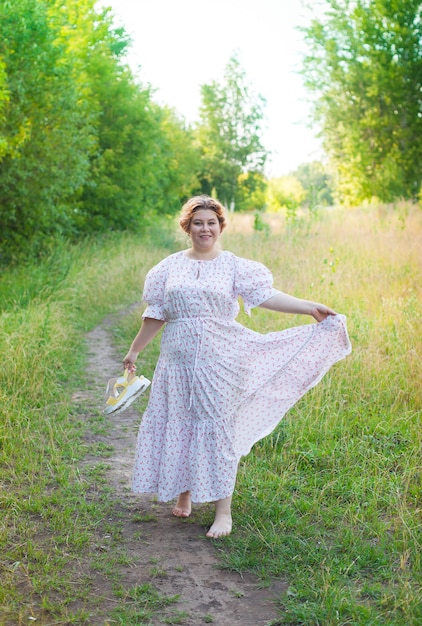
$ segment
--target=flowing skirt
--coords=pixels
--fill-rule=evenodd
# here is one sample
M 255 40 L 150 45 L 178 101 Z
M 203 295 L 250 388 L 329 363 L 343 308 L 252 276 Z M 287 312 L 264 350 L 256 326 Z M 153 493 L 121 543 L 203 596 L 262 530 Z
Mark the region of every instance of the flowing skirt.
M 244 327 L 236 321 L 210 318 L 182 318 L 166 324 L 162 339 L 160 356 L 152 382 L 150 399 L 139 429 L 133 477 L 133 491 L 137 493 L 156 492 L 160 501 L 168 501 L 189 490 L 194 502 L 210 502 L 230 496 L 234 489 L 238 462 L 241 456 L 248 454 L 254 443 L 271 433 L 286 413 L 307 391 L 318 383 L 332 365 L 351 352 L 344 315 L 335 315 L 317 324 L 309 324 L 277 332 L 261 334 Z

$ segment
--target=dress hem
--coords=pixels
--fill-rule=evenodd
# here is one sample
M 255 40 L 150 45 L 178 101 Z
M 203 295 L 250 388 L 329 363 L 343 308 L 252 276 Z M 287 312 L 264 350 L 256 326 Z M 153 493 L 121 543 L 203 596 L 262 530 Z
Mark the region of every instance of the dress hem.
M 170 502 L 176 499 L 179 495 L 179 493 L 171 497 L 165 496 L 160 497 L 158 492 L 156 489 L 137 491 L 132 488 L 132 493 L 136 495 L 144 495 L 151 494 L 156 495 L 159 502 L 165 503 Z M 201 498 L 196 499 L 192 495 L 191 500 L 192 504 L 201 504 L 212 503 L 232 496 L 234 492 L 233 490 L 231 493 L 225 495 L 213 497 Z

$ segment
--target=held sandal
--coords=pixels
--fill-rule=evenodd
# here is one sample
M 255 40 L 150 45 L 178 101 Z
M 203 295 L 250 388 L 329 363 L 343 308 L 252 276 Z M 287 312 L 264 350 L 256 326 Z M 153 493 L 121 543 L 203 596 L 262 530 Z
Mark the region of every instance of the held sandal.
M 106 392 L 106 406 L 103 412 L 106 414 L 119 413 L 132 404 L 136 398 L 140 396 L 150 385 L 150 380 L 143 376 L 137 376 L 126 369 L 123 376 L 110 379 L 107 385 Z

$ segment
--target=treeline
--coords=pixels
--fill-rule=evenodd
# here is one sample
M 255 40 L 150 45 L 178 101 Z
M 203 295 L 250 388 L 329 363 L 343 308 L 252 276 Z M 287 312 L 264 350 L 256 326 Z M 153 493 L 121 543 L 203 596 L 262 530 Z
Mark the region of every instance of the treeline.
M 355 204 L 372 197 L 388 202 L 400 197 L 407 199 L 420 199 L 422 171 L 422 4 L 419 0 L 326 0 L 323 5 L 318 4 L 317 15 L 304 31 L 308 45 L 303 72 L 308 87 L 315 96 L 314 118 L 321 125 L 325 148 L 330 160 L 330 168 L 333 173 L 337 199 Z
M 4 263 L 23 250 L 43 251 L 59 234 L 70 237 L 117 228 L 141 228 L 143 216 L 174 209 L 183 197 L 198 188 L 197 155 L 185 124 L 169 109 L 159 107 L 153 102 L 150 89 L 138 83 L 123 60 L 129 41 L 125 31 L 114 27 L 108 10 L 97 12 L 94 0 L 14 0 L 0 3 L 0 217 L 1 231 L 0 255 Z
M 237 57 L 230 58 L 223 81 L 202 86 L 201 121 L 193 130 L 173 110 L 155 104 L 150 86 L 141 85 L 124 60 L 130 42 L 124 29 L 115 27 L 109 10 L 96 8 L 95 0 L 14 0 L 0 5 L 0 263 L 7 263 L 23 253 L 40 254 L 59 236 L 69 238 L 116 229 L 140 229 L 157 214 L 174 212 L 189 195 L 202 192 L 215 193 L 230 207 L 249 194 L 249 188 L 264 184 L 262 172 L 267 157 L 260 138 L 264 101 L 251 90 Z M 238 180 L 242 173 L 244 177 L 239 191 Z
M 327 0 L 305 32 L 308 49 L 303 70 L 307 86 L 315 96 L 314 116 L 320 127 L 328 158 L 326 166 L 316 162 L 299 166 L 292 174 L 267 181 L 263 172 L 268 154 L 261 140 L 266 101 L 253 91 L 236 55 L 229 60 L 223 79 L 202 86 L 199 122 L 191 127 L 172 109 L 155 104 L 152 89 L 133 75 L 124 59 L 130 42 L 124 29 L 115 27 L 110 10 L 96 8 L 96 0 L 1 0 L 0 5 L 0 264 L 4 265 L 24 255 L 42 255 L 58 237 L 74 239 L 111 230 L 141 230 L 155 215 L 173 213 L 189 195 L 202 192 L 217 195 L 228 207 L 243 210 L 283 210 L 292 215 L 302 205 L 312 208 L 336 202 L 358 203 L 374 197 L 387 203 L 397 198 L 419 199 L 422 176 L 422 4 L 415 0 Z

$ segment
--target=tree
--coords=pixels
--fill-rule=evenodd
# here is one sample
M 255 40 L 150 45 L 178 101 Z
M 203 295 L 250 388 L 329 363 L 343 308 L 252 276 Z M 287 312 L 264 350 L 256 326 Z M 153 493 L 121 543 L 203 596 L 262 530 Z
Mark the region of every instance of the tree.
M 179 208 L 181 200 L 194 187 L 199 186 L 195 174 L 198 155 L 193 156 L 193 139 L 175 114 L 155 104 L 152 100 L 152 89 L 137 81 L 123 59 L 130 43 L 125 29 L 113 27 L 113 17 L 108 8 L 98 14 L 95 9 L 96 0 L 66 0 L 66 12 L 57 13 L 63 22 L 61 31 L 67 47 L 67 54 L 73 58 L 73 65 L 77 70 L 77 80 L 85 84 L 85 99 L 97 113 L 93 128 L 96 140 L 95 150 L 91 153 L 88 176 L 77 200 L 74 216 L 75 229 L 80 232 L 96 232 L 112 229 L 119 230 L 124 229 L 141 230 L 151 215 L 173 211 Z
M 319 205 L 324 206 L 328 206 L 333 203 L 332 190 L 332 183 L 331 178 L 324 164 L 319 161 L 313 161 L 313 162 L 301 164 L 292 174 L 298 179 L 306 193 L 305 205 L 311 207 L 315 207 Z
M 151 178 L 151 155 L 160 126 L 151 109 L 151 90 L 138 85 L 123 59 L 130 42 L 124 28 L 113 28 L 113 16 L 108 8 L 97 12 L 95 0 L 55 0 L 50 15 L 51 24 L 60 32 L 60 40 L 66 51 L 66 59 L 71 61 L 75 81 L 83 91 L 83 100 L 92 118 L 91 129 L 94 145 L 88 156 L 88 172 L 78 194 L 73 197 L 73 228 L 76 233 L 98 232 L 111 229 L 140 228 L 145 210 L 145 191 Z
M 159 188 L 159 195 L 156 206 L 157 212 L 168 214 L 178 211 L 182 203 L 195 193 L 200 193 L 200 186 L 198 177 L 199 173 L 200 152 L 194 138 L 194 133 L 177 114 L 172 108 L 155 106 L 156 114 L 160 127 L 160 140 L 155 148 L 159 147 L 160 158 L 156 160 L 156 175 Z
M 267 181 L 265 177 L 261 172 L 253 171 L 248 171 L 250 172 L 243 173 L 238 177 L 235 201 L 237 209 L 241 211 L 262 210 L 265 208 L 266 202 Z
M 358 202 L 373 195 L 387 202 L 397 197 L 415 198 L 420 190 L 422 175 L 420 164 L 422 157 L 422 11 L 420 0 L 326 0 L 326 10 L 324 15 L 313 20 L 304 33 L 310 50 L 303 64 L 307 87 L 317 96 L 314 112 L 316 120 L 321 123 L 325 147 L 337 172 L 337 192 L 341 200 Z
M 277 212 L 285 209 L 287 220 L 293 219 L 296 215 L 297 210 L 301 205 L 305 199 L 306 193 L 299 180 L 293 175 L 288 175 L 268 180 L 267 201 L 267 206 L 269 211 Z
M 202 156 L 200 177 L 203 191 L 209 193 L 215 192 L 225 205 L 234 208 L 239 177 L 242 173 L 253 172 L 262 172 L 268 154 L 262 144 L 262 124 L 264 117 L 264 99 L 253 92 L 237 57 L 233 55 L 227 64 L 222 83 L 216 81 L 201 87 L 200 123 L 197 129 L 197 136 Z
M 140 90 L 134 82 L 131 74 L 126 68 L 116 63 L 113 57 L 99 54 L 92 57 L 90 61 L 91 74 L 90 79 L 96 103 L 101 113 L 96 124 L 97 147 L 90 159 L 90 169 L 79 199 L 76 224 L 79 231 L 99 232 L 110 229 L 121 230 L 128 228 L 137 229 L 141 228 L 151 183 L 154 179 L 154 167 L 153 158 L 156 151 L 155 144 L 159 135 L 159 127 L 151 107 L 150 94 L 148 90 Z
M 8 262 L 22 252 L 41 253 L 58 237 L 75 238 L 85 234 L 108 230 L 142 229 L 148 215 L 171 212 L 179 208 L 181 200 L 200 188 L 197 177 L 199 157 L 191 132 L 174 113 L 152 102 L 152 90 L 136 80 L 123 59 L 130 40 L 123 28 L 113 28 L 113 17 L 108 9 L 97 11 L 95 0 L 15 0 L 0 4 L 0 263 Z
M 2 3 L 0 10 L 1 33 L 0 44 L 0 211 L 1 234 L 0 256 L 5 255 L 15 248 L 29 247 L 31 242 L 41 233 L 45 239 L 48 235 L 66 230 L 69 217 L 67 201 L 84 182 L 89 167 L 88 156 L 93 145 L 91 126 L 92 120 L 83 103 L 82 94 L 75 82 L 71 65 L 66 58 L 64 48 L 58 40 L 58 32 L 51 27 L 47 3 L 30 0 L 17 0 L 12 3 Z

